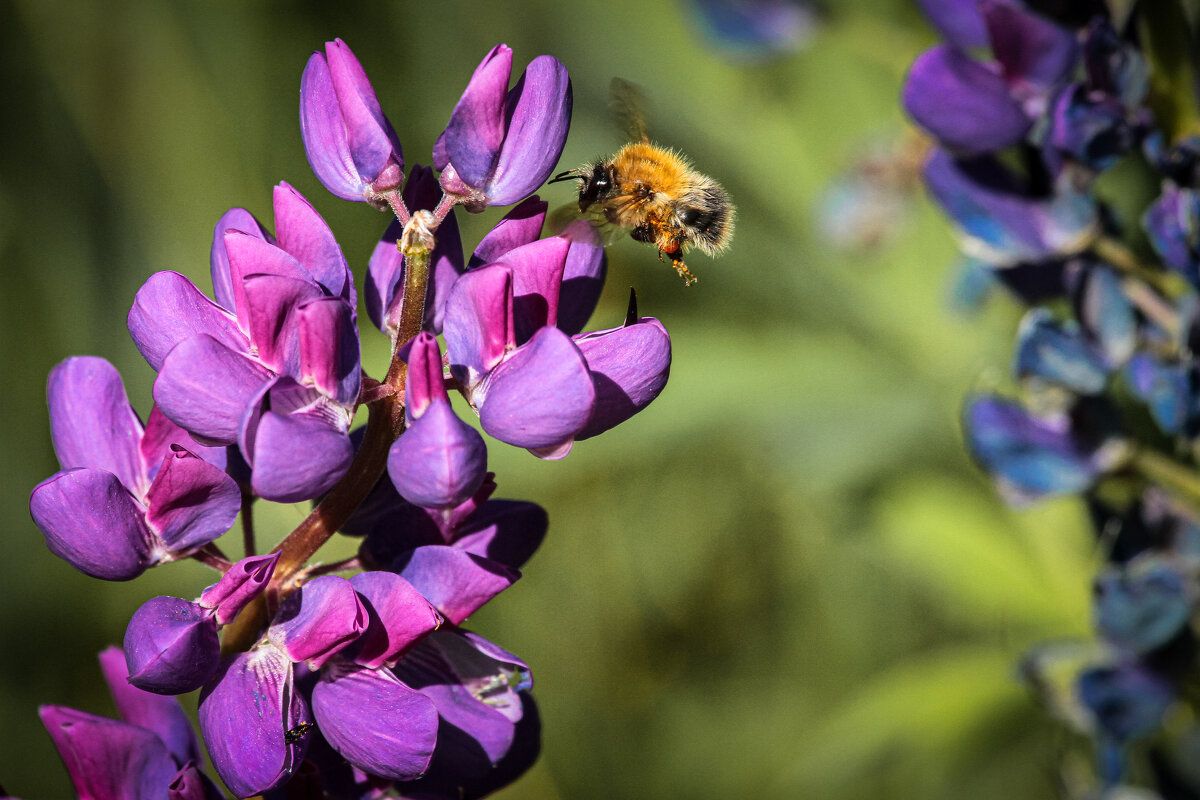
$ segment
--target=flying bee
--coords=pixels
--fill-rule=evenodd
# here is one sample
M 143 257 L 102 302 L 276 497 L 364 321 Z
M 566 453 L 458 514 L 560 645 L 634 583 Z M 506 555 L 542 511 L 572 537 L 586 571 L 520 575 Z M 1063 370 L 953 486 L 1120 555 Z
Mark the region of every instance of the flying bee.
M 628 231 L 632 239 L 657 246 L 660 261 L 665 254 L 687 286 L 697 280 L 683 261 L 683 253 L 693 247 L 712 257 L 727 249 L 732 237 L 735 209 L 727 193 L 715 180 L 693 169 L 689 161 L 679 153 L 652 143 L 646 132 L 641 111 L 641 93 L 636 87 L 620 79 L 614 79 L 611 87 L 614 110 L 624 122 L 632 140 L 610 158 L 588 163 L 555 176 L 549 183 L 574 179 L 579 182 L 579 210 L 597 223 Z

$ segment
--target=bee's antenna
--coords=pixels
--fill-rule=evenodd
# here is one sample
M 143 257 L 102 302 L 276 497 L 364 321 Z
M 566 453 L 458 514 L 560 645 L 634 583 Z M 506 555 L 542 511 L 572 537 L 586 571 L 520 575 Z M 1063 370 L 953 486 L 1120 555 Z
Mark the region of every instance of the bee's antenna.
M 577 170 L 571 170 L 560 173 L 546 183 L 548 184 L 568 180 L 579 177 Z

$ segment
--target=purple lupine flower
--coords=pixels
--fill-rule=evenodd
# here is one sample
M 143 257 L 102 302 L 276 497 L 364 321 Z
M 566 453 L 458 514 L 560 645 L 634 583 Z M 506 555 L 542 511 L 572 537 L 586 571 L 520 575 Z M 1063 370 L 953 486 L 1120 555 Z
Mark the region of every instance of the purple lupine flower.
M 101 665 L 121 718 L 114 720 L 59 706 L 41 706 L 39 714 L 57 749 L 79 796 L 95 800 L 218 800 L 223 796 L 215 785 L 198 769 L 199 751 L 190 723 L 176 699 L 144 692 L 127 684 L 123 656 L 116 647 L 100 653 Z
M 689 0 L 688 4 L 693 12 L 690 16 L 697 23 L 709 41 L 734 58 L 750 60 L 763 60 L 791 53 L 803 47 L 812 40 L 819 23 L 817 8 L 807 0 Z
M 1151 243 L 1166 267 L 1181 274 L 1195 287 L 1200 288 L 1200 190 L 1180 187 L 1173 182 L 1165 181 L 1161 195 L 1147 209 L 1142 218 L 1142 225 L 1149 237 Z
M 1110 366 L 1101 353 L 1085 339 L 1078 325 L 1071 320 L 1060 322 L 1045 308 L 1035 308 L 1027 312 L 1018 330 L 1014 368 L 1017 377 L 1024 379 L 1032 378 L 1082 394 L 1092 395 L 1102 393 L 1107 385 Z
M 201 692 L 200 724 L 218 773 L 238 796 L 266 792 L 288 781 L 303 760 L 309 741 L 308 730 L 315 724 L 332 747 L 364 772 L 400 780 L 414 777 L 424 770 L 436 736 L 436 713 L 430 703 L 398 680 L 385 668 L 442 621 L 429 602 L 400 576 L 363 573 L 352 582 L 329 574 L 310 581 L 286 597 L 262 639 L 254 648 L 227 661 Z
M 1140 655 L 1162 646 L 1175 637 L 1188 624 L 1195 601 L 1189 594 L 1187 578 L 1167 560 L 1155 554 L 1148 554 L 1120 567 L 1111 567 L 1095 578 L 1093 590 L 1093 613 L 1097 630 L 1109 642 L 1124 651 Z
M 317 51 L 311 56 L 302 76 L 300 110 L 301 130 L 309 163 L 322 184 L 334 195 L 350 201 L 382 202 L 382 196 L 402 185 L 404 164 L 401 145 L 387 117 L 383 114 L 373 89 L 361 65 L 347 45 L 340 38 L 326 44 L 324 53 Z
M 484 207 L 511 205 L 532 194 L 550 176 L 561 154 L 570 123 L 572 107 L 571 83 L 564 64 L 548 54 L 534 58 L 511 90 L 512 50 L 502 43 L 491 50 L 475 70 L 446 127 L 434 146 L 434 166 L 441 171 L 441 185 L 446 192 L 462 197 L 467 211 L 481 211 Z
M 437 798 L 479 798 L 509 784 L 535 761 L 540 748 L 540 723 L 531 694 L 532 676 L 524 661 L 469 631 L 455 629 L 435 632 L 410 652 L 396 667 L 396 675 L 433 701 L 440 719 L 437 746 L 426 774 L 410 786 L 413 796 Z
M 1008 3 L 986 0 L 978 5 L 980 20 L 996 61 L 988 63 L 977 61 L 954 42 L 936 46 L 918 57 L 911 67 L 903 92 L 903 104 L 910 116 L 944 146 L 962 156 L 993 152 L 1023 140 L 1037 117 L 1044 113 L 1050 94 L 1069 75 L 1078 60 L 1079 49 L 1073 33 L 1032 12 Z M 952 33 L 973 41 L 979 36 L 978 24 L 969 8 L 964 18 L 958 8 L 953 17 L 939 13 L 934 19 L 947 22 Z
M 164 694 L 180 694 L 200 688 L 215 672 L 220 663 L 220 647 L 217 634 L 218 626 L 230 623 L 245 605 L 264 590 L 273 574 L 279 555 L 275 554 L 246 557 L 229 568 L 218 583 L 210 587 L 194 602 L 167 596 L 155 597 L 143 604 L 133 615 L 127 627 L 124 643 L 124 650 L 130 682 L 144 690 Z
M 1074 494 L 1089 488 L 1100 477 L 1120 465 L 1126 456 L 1127 447 L 1111 430 L 1112 425 L 1103 408 L 1079 402 L 1070 414 L 1034 415 L 1015 402 L 996 397 L 981 396 L 968 400 L 964 412 L 965 439 L 979 465 L 994 477 L 1002 494 L 1013 503 L 1027 503 L 1045 496 Z
M 165 415 L 201 440 L 237 446 L 253 470 L 251 482 L 257 495 L 284 503 L 310 499 L 329 489 L 347 469 L 354 453 L 348 434 L 361 382 L 353 278 L 330 230 L 311 205 L 292 188 L 282 183 L 274 192 L 278 242 L 274 242 L 243 209 L 233 209 L 218 223 L 212 258 L 215 302 L 209 300 L 186 278 L 174 272 L 157 272 L 139 291 L 129 315 L 129 330 L 138 348 L 159 374 L 153 391 Z
M 502 441 L 526 448 L 543 458 L 561 458 L 568 453 L 574 440 L 608 429 L 645 407 L 664 387 L 670 364 L 669 336 L 657 321 L 647 318 L 621 328 L 571 338 L 557 323 L 569 242 L 563 238 L 539 240 L 509 251 L 497 262 L 470 270 L 458 280 L 448 299 L 444 328 L 451 371 L 480 417 L 483 430 Z
M 30 497 L 30 514 L 45 536 L 49 550 L 86 574 L 108 580 L 130 580 L 154 565 L 185 557 L 230 529 L 240 508 L 241 494 L 235 482 L 210 460 L 224 465 L 224 452 L 199 445 L 155 408 L 145 429 L 132 411 L 118 372 L 105 360 L 92 357 L 72 357 L 52 370 L 47 389 L 55 451 L 64 469 L 37 486 Z
M 1145 404 L 1151 416 L 1162 431 L 1170 435 L 1182 434 L 1190 423 L 1200 415 L 1200 394 L 1197 390 L 1198 376 L 1194 366 L 1176 363 L 1168 363 L 1149 353 L 1137 353 L 1130 360 L 1123 372 L 1130 391 Z
M 388 473 L 398 492 L 408 501 L 426 508 L 451 509 L 468 500 L 480 487 L 486 474 L 487 452 L 482 436 L 473 428 L 458 418 L 451 406 L 443 380 L 441 354 L 435 336 L 423 331 L 406 345 L 407 353 L 402 355 L 409 365 L 406 393 L 405 415 L 407 428 L 391 447 L 388 460 Z
M 1044 260 L 1082 250 L 1098 231 L 1099 221 L 1095 197 L 1072 186 L 1068 175 L 1061 176 L 1047 193 L 1040 192 L 1027 181 L 1023 182 L 996 158 L 987 155 L 966 160 L 955 159 L 946 150 L 934 149 L 924 166 L 923 176 L 929 192 L 962 234 L 964 252 L 990 263 L 1007 265 Z

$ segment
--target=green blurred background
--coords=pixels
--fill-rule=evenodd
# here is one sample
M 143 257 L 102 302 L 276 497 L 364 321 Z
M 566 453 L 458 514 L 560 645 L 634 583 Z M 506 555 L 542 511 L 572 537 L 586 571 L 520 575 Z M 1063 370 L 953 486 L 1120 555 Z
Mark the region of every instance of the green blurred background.
M 641 0 L 345 3 L 3 0 L 0 4 L 0 60 L 5 78 L 0 175 L 0 345 L 6 378 L 1 429 L 4 557 L 0 563 L 0 784 L 27 800 L 69 796 L 69 784 L 35 712 L 42 702 L 111 714 L 94 653 L 121 640 L 129 613 L 152 594 L 195 596 L 211 575 L 190 562 L 158 569 L 129 584 L 105 584 L 80 575 L 47 552 L 26 511 L 30 488 L 57 469 L 49 441 L 43 386 L 48 369 L 70 354 L 100 354 L 118 366 L 137 410 L 148 413 L 153 374 L 129 342 L 123 322 L 135 291 L 154 270 L 179 269 L 207 290 L 211 227 L 226 208 L 241 204 L 271 226 L 271 185 L 287 179 L 328 219 L 359 279 L 386 218 L 365 206 L 333 199 L 308 170 L 296 121 L 300 74 L 311 50 L 340 35 L 361 59 L 413 163 L 427 155 L 476 63 L 499 40 L 515 48 L 518 70 L 538 53 L 556 54 L 572 72 L 576 110 L 563 168 L 609 153 L 622 143 L 607 114 L 606 88 L 615 74 L 647 88 L 653 132 L 726 184 L 740 210 L 733 250 L 719 260 L 689 259 L 701 282 L 690 290 L 647 248 L 625 240 L 612 248 L 610 280 L 592 329 L 619 323 L 629 287 L 636 285 L 642 312 L 660 317 L 673 334 L 674 362 L 668 389 L 644 414 L 551 464 L 494 442 L 489 453 L 502 496 L 535 500 L 550 510 L 551 532 L 520 582 L 472 620 L 474 628 L 529 660 L 544 721 L 543 757 L 504 798 L 1032 798 L 1057 796 L 1057 760 L 1070 738 L 1037 709 L 1015 677 L 1015 661 L 1034 641 L 1084 633 L 1092 550 L 1078 506 L 1062 502 L 1015 514 L 1002 506 L 963 454 L 956 419 L 965 392 L 1005 381 L 1015 305 L 999 298 L 974 318 L 954 314 L 947 299 L 956 249 L 945 225 L 918 190 L 900 186 L 868 229 L 854 224 L 843 191 L 867 154 L 904 151 L 904 122 L 895 100 L 906 65 L 934 37 L 906 0 L 838 2 L 805 50 L 768 62 L 730 61 L 703 38 L 684 4 Z M 301 519 L 303 508 L 283 507 L 260 518 L 261 539 L 272 541 Z M 383 338 L 364 329 L 364 361 L 377 376 L 387 360 Z M 815 222 L 822 214 L 863 235 L 850 242 L 829 238 Z M 499 214 L 466 219 L 466 242 L 473 242 Z M 545 190 L 552 207 L 571 200 L 566 184 Z

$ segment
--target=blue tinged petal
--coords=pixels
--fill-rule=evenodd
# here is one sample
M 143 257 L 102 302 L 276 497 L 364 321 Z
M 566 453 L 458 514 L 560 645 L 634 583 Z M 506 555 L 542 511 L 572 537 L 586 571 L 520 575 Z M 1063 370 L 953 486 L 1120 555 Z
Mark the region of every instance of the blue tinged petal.
M 1152 417 L 1165 434 L 1175 435 L 1183 432 L 1195 399 L 1188 368 L 1180 364 L 1166 365 L 1150 354 L 1140 353 L 1132 357 L 1124 371 L 1125 378 L 1133 394 L 1145 403 Z
M 1021 378 L 1037 378 L 1081 394 L 1100 394 L 1107 384 L 1108 366 L 1101 354 L 1086 341 L 1077 326 L 1059 324 L 1045 308 L 1034 308 L 1025 315 L 1018 332 L 1015 365 L 1016 375 Z

